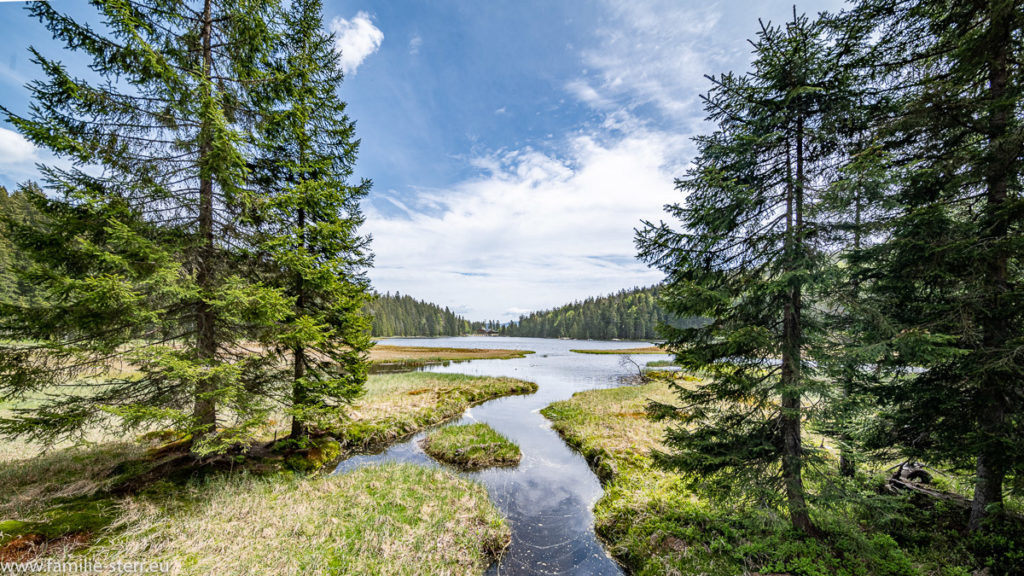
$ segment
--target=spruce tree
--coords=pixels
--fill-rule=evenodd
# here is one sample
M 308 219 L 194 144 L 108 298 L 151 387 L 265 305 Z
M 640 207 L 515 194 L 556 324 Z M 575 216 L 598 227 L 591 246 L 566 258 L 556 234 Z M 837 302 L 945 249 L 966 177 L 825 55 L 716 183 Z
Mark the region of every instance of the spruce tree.
M 769 494 L 783 493 L 793 527 L 813 534 L 802 474 L 809 454 L 803 445 L 803 424 L 810 416 L 805 398 L 826 394 L 805 351 L 822 336 L 815 315 L 818 273 L 822 267 L 821 247 L 815 244 L 816 224 L 808 219 L 820 191 L 827 184 L 837 145 L 828 119 L 845 97 L 844 78 L 836 67 L 836 49 L 826 41 L 820 25 L 796 14 L 785 27 L 762 26 L 754 45 L 753 71 L 744 75 L 729 73 L 711 79 L 714 85 L 704 99 L 709 120 L 718 125 L 715 132 L 695 138 L 699 153 L 691 170 L 675 184 L 686 195 L 685 203 L 668 206 L 668 212 L 680 222 L 683 232 L 666 223 L 646 223 L 637 236 L 640 258 L 667 273 L 660 302 L 671 317 L 709 319 L 686 327 L 661 326 L 670 348 L 682 368 L 707 373 L 707 383 L 693 387 L 675 385 L 679 405 L 651 404 L 651 416 L 672 422 L 665 437 L 669 452 L 654 454 L 660 463 L 726 485 L 754 488 L 768 484 Z
M 247 180 L 246 137 L 253 118 L 247 90 L 261 79 L 260 63 L 267 61 L 273 0 L 92 0 L 99 26 L 73 20 L 48 2 L 33 2 L 27 9 L 68 49 L 89 59 L 91 73 L 77 77 L 59 60 L 31 50 L 44 78 L 30 83 L 31 113 L 24 118 L 4 109 L 7 118 L 27 139 L 73 164 L 70 169 L 53 164 L 42 169 L 46 193 L 31 196 L 46 221 L 41 228 L 20 230 L 15 240 L 35 261 L 25 273 L 38 287 L 44 305 L 2 309 L 3 332 L 20 343 L 0 348 L 0 387 L 5 398 L 43 395 L 44 401 L 0 421 L 0 433 L 46 440 L 72 436 L 113 416 L 127 429 L 162 423 L 192 436 L 192 450 L 203 454 L 245 439 L 265 421 L 268 359 L 253 343 L 265 338 L 290 309 L 288 297 L 257 282 L 245 264 L 252 231 L 239 218 L 253 203 Z
M 993 0 L 989 2 L 864 0 L 844 19 L 852 34 L 875 37 L 866 52 L 878 91 L 895 94 L 900 108 L 878 122 L 887 170 L 894 182 L 885 198 L 889 222 L 881 243 L 863 251 L 860 265 L 874 316 L 861 347 L 881 351 L 871 360 L 892 376 L 870 390 L 885 408 L 873 444 L 877 449 L 896 445 L 906 457 L 926 459 L 974 472 L 975 484 L 969 527 L 977 531 L 987 515 L 1001 505 L 1005 481 L 1024 472 L 1024 365 L 1020 352 L 1024 343 L 1024 290 L 1020 279 L 1024 248 L 1024 199 L 1021 192 L 1024 162 L 1024 5 L 1018 0 Z
M 358 147 L 353 123 L 345 113 L 346 106 L 337 93 L 343 77 L 334 37 L 322 30 L 322 5 L 320 0 L 294 0 L 282 19 L 274 72 L 276 81 L 266 84 L 259 100 L 265 109 L 258 127 L 258 144 L 262 151 L 255 170 L 260 198 L 261 247 L 269 264 L 268 281 L 281 286 L 294 301 L 294 307 L 276 338 L 275 349 L 289 365 L 281 379 L 290 382 L 291 437 L 298 438 L 309 434 L 308 424 L 338 421 L 337 407 L 360 394 L 367 377 L 366 350 L 370 347 L 369 323 L 362 310 L 369 293 L 364 269 L 369 265 L 368 238 L 358 233 L 363 220 L 358 203 L 370 190 L 370 181 L 349 184 Z

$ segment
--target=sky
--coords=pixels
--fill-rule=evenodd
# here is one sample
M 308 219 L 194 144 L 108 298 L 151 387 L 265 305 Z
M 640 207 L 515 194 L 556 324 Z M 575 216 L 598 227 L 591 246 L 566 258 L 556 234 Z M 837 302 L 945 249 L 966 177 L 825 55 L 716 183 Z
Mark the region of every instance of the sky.
M 340 90 L 361 142 L 355 177 L 374 181 L 363 207 L 375 257 L 369 276 L 376 291 L 407 294 L 445 306 L 470 319 L 510 321 L 525 313 L 662 280 L 662 274 L 635 260 L 634 231 L 643 222 L 663 219 L 663 205 L 683 200 L 673 185 L 695 155 L 691 137 L 709 130 L 699 96 L 710 87 L 705 75 L 747 70 L 751 56 L 748 41 L 759 29 L 758 19 L 779 24 L 792 17 L 793 1 L 594 0 L 418 1 L 325 0 L 325 26 L 335 34 L 346 78 Z M 25 83 L 36 75 L 28 47 L 74 62 L 38 23 L 28 18 L 19 1 L 0 0 L 0 104 L 18 113 L 27 110 Z M 36 175 L 36 163 L 53 160 L 45 150 L 38 150 L 0 120 L 0 184 L 9 188 Z M 842 0 L 822 0 L 798 5 L 796 10 L 811 14 L 843 8 Z M 81 0 L 51 0 L 56 5 L 88 13 Z

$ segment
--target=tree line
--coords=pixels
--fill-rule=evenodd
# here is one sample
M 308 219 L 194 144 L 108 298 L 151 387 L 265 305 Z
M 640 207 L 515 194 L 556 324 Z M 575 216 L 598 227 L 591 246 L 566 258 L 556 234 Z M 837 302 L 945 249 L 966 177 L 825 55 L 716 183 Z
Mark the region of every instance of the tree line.
M 1019 1 L 976 2 L 861 0 L 848 10 L 814 19 L 797 14 L 783 26 L 763 24 L 754 41 L 751 70 L 709 76 L 710 89 L 702 98 L 713 130 L 695 138 L 698 155 L 676 185 L 686 199 L 667 208 L 669 222 L 646 222 L 635 237 L 641 259 L 666 272 L 661 301 L 670 315 L 711 319 L 703 326 L 665 327 L 668 344 L 681 366 L 707 375 L 707 385 L 677 387 L 679 403 L 651 405 L 651 415 L 671 423 L 661 464 L 695 474 L 709 485 L 765 501 L 781 500 L 796 530 L 818 534 L 813 512 L 827 500 L 807 487 L 807 475 L 853 477 L 860 464 L 915 459 L 968 474 L 974 486 L 967 526 L 973 533 L 998 524 L 1005 497 L 1024 480 L 1024 260 L 1024 41 L 1024 8 Z M 809 440 L 809 433 L 828 435 L 836 444 L 838 459 Z M 1011 572 L 1005 555 L 997 571 Z
M 61 160 L 42 167 L 39 185 L 29 183 L 4 199 L 4 293 L 18 295 L 0 300 L 0 397 L 23 405 L 0 418 L 0 434 L 45 442 L 77 438 L 90 426 L 114 424 L 128 430 L 160 425 L 178 431 L 196 454 L 219 452 L 252 439 L 273 412 L 284 410 L 292 419 L 292 437 L 304 437 L 312 428 L 333 422 L 366 381 L 367 322 L 361 311 L 368 294 L 369 239 L 358 231 L 363 219 L 359 206 L 371 183 L 351 178 L 359 143 L 338 91 L 344 77 L 333 35 L 323 31 L 321 0 L 94 0 L 92 22 L 73 18 L 49 2 L 30 2 L 26 9 L 69 51 L 90 64 L 73 72 L 58 55 L 30 49 L 41 78 L 27 84 L 31 104 L 23 115 L 2 107 L 2 115 L 28 140 Z
M 604 297 L 592 297 L 556 308 L 526 315 L 500 328 L 500 335 L 547 338 L 652 340 L 658 338 L 658 325 L 669 320 L 658 303 L 659 287 L 625 289 Z
M 475 329 L 475 324 L 452 312 L 449 308 L 416 299 L 396 292 L 377 295 L 363 307 L 365 312 L 369 317 L 373 336 L 378 337 L 408 336 L 413 337 L 460 336 L 470 333 Z

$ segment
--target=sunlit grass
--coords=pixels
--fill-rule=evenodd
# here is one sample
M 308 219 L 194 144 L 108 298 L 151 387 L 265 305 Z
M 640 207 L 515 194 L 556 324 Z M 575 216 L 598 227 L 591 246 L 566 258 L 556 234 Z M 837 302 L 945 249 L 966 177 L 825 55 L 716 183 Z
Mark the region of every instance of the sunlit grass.
M 406 465 L 367 466 L 340 476 L 311 479 L 279 476 L 261 478 L 245 475 L 226 476 L 192 484 L 174 494 L 125 500 L 115 524 L 119 530 L 112 539 L 87 551 L 88 558 L 108 562 L 125 559 L 172 563 L 175 574 L 480 574 L 509 540 L 509 532 L 481 486 L 442 470 Z

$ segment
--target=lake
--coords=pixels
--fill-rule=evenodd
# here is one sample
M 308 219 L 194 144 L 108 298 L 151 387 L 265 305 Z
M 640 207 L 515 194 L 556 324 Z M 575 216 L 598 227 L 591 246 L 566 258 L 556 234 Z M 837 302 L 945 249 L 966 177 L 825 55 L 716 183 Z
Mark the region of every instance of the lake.
M 651 345 L 647 343 L 495 337 L 480 336 L 425 339 L 386 339 L 388 345 L 534 350 L 535 354 L 520 359 L 482 360 L 423 368 L 427 371 L 490 376 L 509 376 L 537 383 L 539 391 L 532 395 L 501 398 L 470 408 L 457 423 L 484 422 L 517 443 L 522 450 L 522 461 L 516 468 L 498 468 L 462 474 L 483 484 L 512 529 L 512 542 L 501 559 L 489 568 L 487 574 L 561 574 L 610 575 L 623 573 L 597 539 L 593 529 L 592 507 L 602 494 L 602 487 L 584 459 L 565 444 L 539 411 L 553 402 L 570 398 L 577 391 L 621 386 L 623 377 L 636 374 L 636 366 L 624 364 L 622 355 L 576 354 L 569 349 L 616 349 Z M 399 461 L 439 467 L 417 444 L 424 432 L 379 454 L 355 456 L 340 463 L 336 472 L 343 472 L 370 463 Z M 650 360 L 665 359 L 669 355 L 640 355 L 633 357 L 641 366 Z

